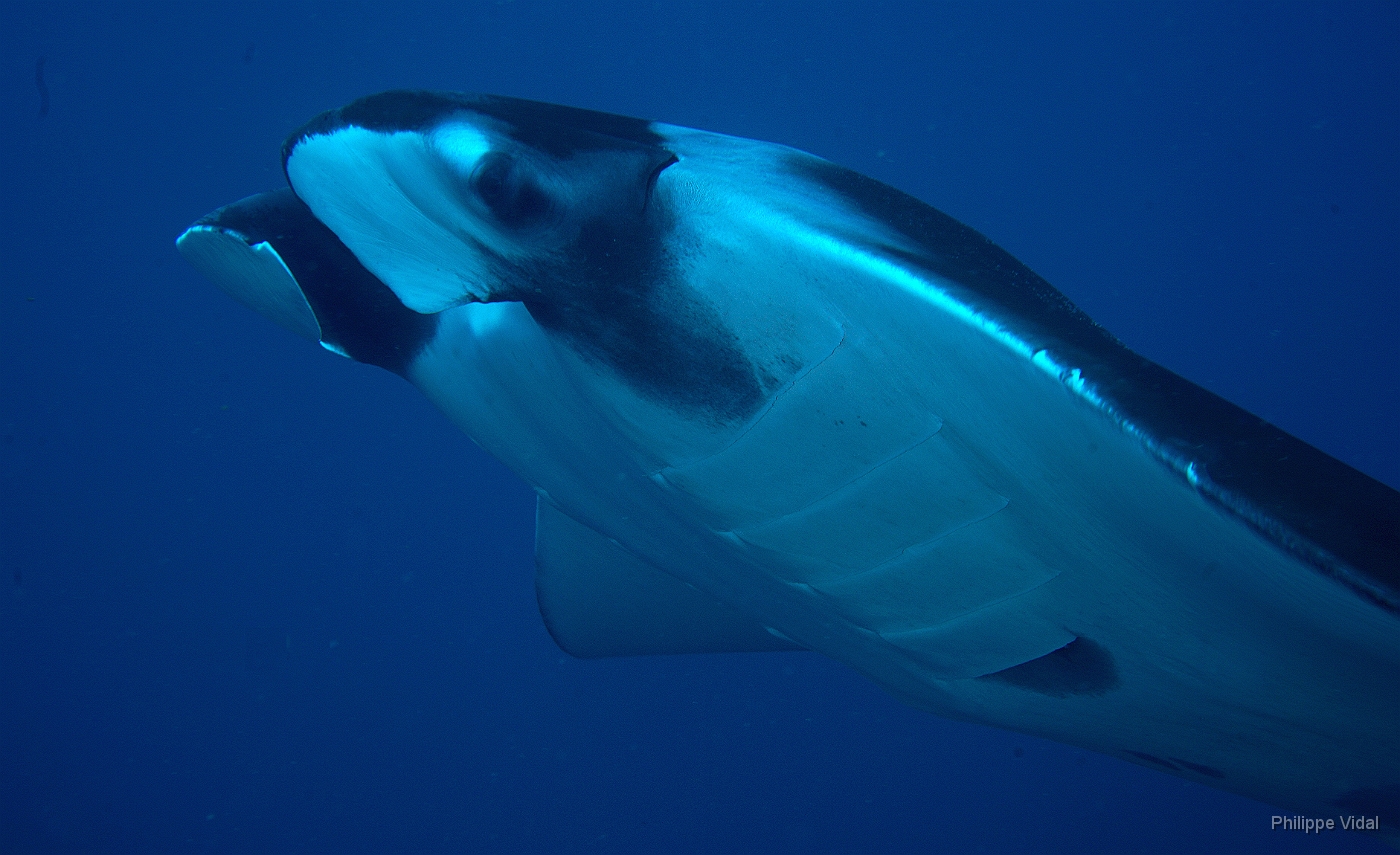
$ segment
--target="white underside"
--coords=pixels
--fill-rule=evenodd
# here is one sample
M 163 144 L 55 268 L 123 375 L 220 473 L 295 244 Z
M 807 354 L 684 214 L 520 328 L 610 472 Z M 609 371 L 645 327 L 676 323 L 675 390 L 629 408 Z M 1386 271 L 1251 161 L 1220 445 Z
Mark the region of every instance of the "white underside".
M 1027 731 L 1120 756 L 1132 750 L 1225 770 L 1220 786 L 1302 810 L 1329 775 L 1338 794 L 1355 785 L 1356 756 L 1373 756 L 1372 771 L 1400 768 L 1389 733 L 1399 662 L 1392 619 L 1289 557 L 1207 502 L 1118 422 L 1023 352 L 902 282 L 892 284 L 851 253 L 823 253 L 809 240 L 801 250 L 808 262 L 767 287 L 819 286 L 820 305 L 836 307 L 837 347 L 814 325 L 810 352 L 817 355 L 756 419 L 726 435 L 685 444 L 660 415 L 655 429 L 673 440 L 674 466 L 643 441 L 645 404 L 627 400 L 621 383 L 546 337 L 519 304 L 467 305 L 444 313 L 438 338 L 412 369 L 412 379 L 474 438 L 564 511 L 654 565 L 786 636 L 859 669 L 908 701 L 938 713 Z M 1078 636 L 1091 638 L 1113 655 L 1122 684 L 1103 696 L 1056 698 L 974 678 L 1047 654 Z
M 1077 372 L 954 299 L 956 289 L 861 248 L 876 229 L 758 160 L 776 148 L 665 127 L 682 162 L 664 172 L 656 193 L 686 200 L 675 260 L 690 283 L 740 339 L 765 384 L 769 402 L 745 422 L 714 429 L 645 399 L 609 371 L 544 334 L 521 304 L 466 304 L 442 312 L 436 338 L 409 368 L 409 377 L 481 445 L 532 484 L 549 504 L 634 556 L 785 638 L 849 663 L 909 702 L 940 714 L 1013 728 L 1120 756 L 1134 751 L 1223 771 L 1211 784 L 1299 810 L 1325 809 L 1319 795 L 1393 783 L 1400 757 L 1392 736 L 1400 661 L 1396 620 L 1293 559 L 1209 501 L 1098 400 Z M 448 216 L 407 213 L 421 200 L 385 196 L 391 212 L 355 211 L 355 197 L 315 196 L 331 177 L 299 173 L 295 158 L 290 172 L 299 194 L 412 309 L 442 309 L 445 274 L 470 285 L 470 261 L 432 230 Z M 1089 638 L 1112 655 L 1120 683 L 1104 694 L 1057 697 L 978 678 L 1046 655 L 1078 637 Z M 361 153 L 351 147 L 326 156 L 336 170 Z M 366 217 L 398 231 L 375 233 Z M 392 270 L 371 262 L 393 256 Z

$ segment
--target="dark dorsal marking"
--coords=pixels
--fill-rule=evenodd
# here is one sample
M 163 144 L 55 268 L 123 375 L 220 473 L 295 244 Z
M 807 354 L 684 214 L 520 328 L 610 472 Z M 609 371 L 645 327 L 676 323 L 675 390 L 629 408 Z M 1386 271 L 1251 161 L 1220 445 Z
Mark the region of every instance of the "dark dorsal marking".
M 1087 638 L 1079 637 L 1059 649 L 1027 662 L 981 677 L 977 679 L 1003 683 L 1049 696 L 1061 698 L 1073 696 L 1099 696 L 1117 687 L 1120 681 L 1111 654 L 1100 645 Z
M 337 346 L 357 361 L 382 367 L 401 375 L 434 334 L 438 315 L 422 315 L 407 308 L 385 284 L 363 267 L 358 260 L 291 190 L 283 189 L 244 199 L 210 214 L 197 224 L 227 228 L 240 234 L 250 245 L 265 241 L 271 244 L 293 275 L 321 326 L 323 342 Z
M 718 425 L 749 417 L 763 403 L 763 391 L 741 344 L 712 308 L 694 298 L 682 285 L 674 285 L 661 243 L 665 229 L 654 212 L 628 229 L 619 230 L 618 225 L 601 219 L 585 224 L 566 263 L 524 277 L 541 284 L 538 293 L 521 298 L 534 319 L 544 328 L 568 338 L 580 352 L 611 367 L 637 391 L 681 413 Z

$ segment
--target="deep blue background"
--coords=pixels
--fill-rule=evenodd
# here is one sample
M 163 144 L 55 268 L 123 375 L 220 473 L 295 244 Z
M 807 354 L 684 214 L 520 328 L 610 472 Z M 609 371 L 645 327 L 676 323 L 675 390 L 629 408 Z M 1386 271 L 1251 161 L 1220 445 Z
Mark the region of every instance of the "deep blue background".
M 179 259 L 172 239 L 206 210 L 282 183 L 277 153 L 282 136 L 318 111 L 391 86 L 472 89 L 566 103 L 793 144 L 895 184 L 980 229 L 1049 279 L 1131 346 L 1389 484 L 1400 485 L 1400 294 L 1400 7 L 1395 4 L 998 4 L 517 3 L 76 4 L 0 6 L 0 826 L 0 851 L 37 851 L 871 851 L 1381 851 L 1369 837 L 1269 832 L 1272 808 L 1121 762 L 1014 734 L 942 721 L 899 705 L 862 678 L 812 653 L 572 661 L 547 638 L 532 600 L 532 496 L 399 379 L 311 347 L 229 300 Z M 40 120 L 33 65 L 45 56 L 51 113 Z

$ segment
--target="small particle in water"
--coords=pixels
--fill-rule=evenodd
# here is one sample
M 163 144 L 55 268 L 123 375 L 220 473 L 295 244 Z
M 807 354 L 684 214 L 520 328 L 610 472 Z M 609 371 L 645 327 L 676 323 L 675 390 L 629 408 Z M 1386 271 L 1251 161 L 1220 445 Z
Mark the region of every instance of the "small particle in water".
M 1340 208 L 1339 204 L 1333 203 L 1330 207 L 1331 212 L 1335 215 L 1340 213 Z
M 1018 746 L 1013 748 L 1013 755 L 1018 758 L 1024 756 L 1024 749 Z
M 244 64 L 251 64 L 256 56 L 256 47 L 255 43 L 251 41 L 247 43 L 243 56 L 243 60 Z

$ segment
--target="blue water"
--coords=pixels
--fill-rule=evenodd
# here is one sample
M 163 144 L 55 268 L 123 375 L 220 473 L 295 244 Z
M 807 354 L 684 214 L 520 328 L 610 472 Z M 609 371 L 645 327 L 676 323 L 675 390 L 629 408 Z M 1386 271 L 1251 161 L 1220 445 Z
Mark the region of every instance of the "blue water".
M 549 640 L 533 603 L 531 493 L 399 379 L 311 347 L 225 297 L 178 258 L 172 241 L 191 220 L 226 202 L 282 184 L 277 150 L 283 135 L 317 112 L 387 87 L 470 89 L 561 102 L 797 145 L 902 188 L 981 230 L 1039 272 L 1135 349 L 1393 486 L 1400 486 L 1400 289 L 1400 7 L 1391 2 L 1324 4 L 546 3 L 491 3 L 39 4 L 0 6 L 0 851 L 11 852 L 873 852 L 1380 852 L 1370 837 L 1270 832 L 1277 809 L 1108 758 L 1008 732 L 952 723 L 904 707 L 859 676 L 812 653 L 573 661 Z M 34 69 L 41 56 L 51 105 L 41 118 Z

